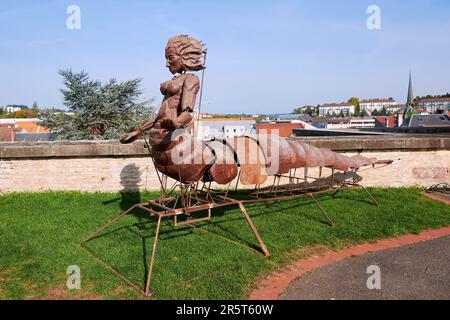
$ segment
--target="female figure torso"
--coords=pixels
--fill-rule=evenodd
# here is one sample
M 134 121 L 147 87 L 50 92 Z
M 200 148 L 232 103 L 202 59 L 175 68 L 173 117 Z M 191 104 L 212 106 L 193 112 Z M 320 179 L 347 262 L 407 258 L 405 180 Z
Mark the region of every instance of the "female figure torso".
M 164 119 L 171 119 L 175 123 L 178 117 L 184 112 L 190 112 L 194 111 L 189 109 L 194 107 L 192 106 L 182 105 L 183 88 L 185 86 L 185 82 L 194 82 L 198 83 L 198 79 L 195 75 L 189 74 L 185 74 L 176 76 L 172 79 L 162 83 L 160 87 L 161 92 L 164 96 L 162 104 L 157 117 L 158 119 L 154 127 L 156 129 L 161 129 L 161 121 Z

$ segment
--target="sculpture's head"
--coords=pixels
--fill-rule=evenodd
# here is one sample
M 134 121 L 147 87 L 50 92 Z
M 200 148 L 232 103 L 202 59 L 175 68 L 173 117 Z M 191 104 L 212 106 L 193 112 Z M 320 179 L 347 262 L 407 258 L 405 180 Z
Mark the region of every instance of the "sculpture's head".
M 202 54 L 206 51 L 203 47 L 203 43 L 186 35 L 181 35 L 170 38 L 166 47 L 166 65 L 172 74 L 181 73 L 184 71 L 197 71 L 202 70 L 205 68 L 202 61 Z

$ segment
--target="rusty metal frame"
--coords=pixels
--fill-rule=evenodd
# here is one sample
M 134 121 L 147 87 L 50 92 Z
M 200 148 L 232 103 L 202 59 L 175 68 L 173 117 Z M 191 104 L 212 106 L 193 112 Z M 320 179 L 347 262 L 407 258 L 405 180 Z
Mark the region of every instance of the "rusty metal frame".
M 290 171 L 288 175 L 279 175 L 275 177 L 272 185 L 264 188 L 257 184 L 252 190 L 241 190 L 241 194 L 248 197 L 244 200 L 238 200 L 229 196 L 230 189 L 236 189 L 229 184 L 226 190 L 216 190 L 211 188 L 211 183 L 204 183 L 199 189 L 199 183 L 191 184 L 183 184 L 176 182 L 168 191 L 167 184 L 167 176 L 158 172 L 158 177 L 163 191 L 158 199 L 136 204 L 116 217 L 83 240 L 80 245 L 81 249 L 119 277 L 140 293 L 146 297 L 150 297 L 154 294 L 150 290 L 162 218 L 173 218 L 173 227 L 188 226 L 207 234 L 218 236 L 225 240 L 241 246 L 249 250 L 261 253 L 266 257 L 271 256 L 263 240 L 246 209 L 244 204 L 271 202 L 276 203 L 280 201 L 307 197 L 311 198 L 332 227 L 336 225 L 315 196 L 334 191 L 332 198 L 344 189 L 355 188 L 362 188 L 372 200 L 376 206 L 381 206 L 368 190 L 354 179 L 346 179 L 338 185 L 335 178 L 335 172 L 333 168 L 331 177 L 324 180 L 322 176 L 322 170 L 320 170 L 319 177 L 309 177 L 306 169 L 303 177 L 298 177 L 295 172 Z M 94 239 L 104 230 L 135 209 L 146 211 L 150 217 L 158 217 L 151 256 L 144 290 L 137 284 L 97 257 L 85 247 L 86 243 Z M 212 212 L 215 208 L 238 206 L 254 236 L 258 242 L 261 252 L 255 249 L 225 237 L 195 226 L 196 223 L 209 221 L 212 217 Z M 310 178 L 314 182 L 320 182 L 318 186 L 308 187 L 302 187 L 299 181 L 308 182 Z M 208 211 L 207 217 L 193 219 L 193 214 Z M 288 178 L 290 182 L 286 185 L 280 185 L 281 178 Z M 177 221 L 179 216 L 187 216 L 186 220 L 181 222 Z M 169 196 L 177 190 L 177 195 Z M 328 179 L 330 183 L 324 184 Z
M 228 197 L 228 191 L 222 193 L 224 195 L 216 194 L 212 195 L 210 191 L 206 192 L 200 191 L 197 184 L 193 185 L 179 185 L 181 193 L 174 197 L 167 197 L 136 204 L 127 210 L 117 216 L 82 241 L 79 247 L 85 252 L 92 257 L 98 262 L 118 276 L 136 290 L 146 297 L 150 297 L 154 294 L 150 291 L 151 280 L 155 261 L 161 223 L 162 219 L 167 218 L 174 218 L 174 227 L 185 226 L 192 226 L 196 223 L 208 221 L 212 218 L 212 210 L 217 208 L 231 206 L 238 206 L 252 232 L 260 246 L 261 252 L 266 257 L 270 256 L 269 252 L 244 205 L 244 201 L 236 200 Z M 100 233 L 131 212 L 136 209 L 147 211 L 150 217 L 158 217 L 156 229 L 150 261 L 144 290 L 123 274 L 114 269 L 113 267 L 97 257 L 85 247 L 86 243 L 96 238 Z M 209 211 L 206 218 L 192 219 L 192 214 L 204 211 Z M 178 222 L 177 218 L 183 215 L 188 216 L 187 220 L 182 222 Z M 167 203 L 174 203 L 174 206 L 169 207 Z M 214 234 L 202 229 L 198 229 L 209 233 Z M 255 250 L 249 247 L 248 250 Z M 182 207 L 177 207 L 178 203 Z M 232 242 L 240 244 L 229 239 Z M 192 202 L 194 197 L 195 203 Z M 214 203 L 210 201 L 214 199 Z

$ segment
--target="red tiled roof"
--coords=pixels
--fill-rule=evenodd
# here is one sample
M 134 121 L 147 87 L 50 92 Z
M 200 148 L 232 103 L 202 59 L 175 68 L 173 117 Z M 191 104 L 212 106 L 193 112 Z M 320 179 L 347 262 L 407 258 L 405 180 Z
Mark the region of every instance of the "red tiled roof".
M 336 107 L 334 106 L 343 107 L 351 107 L 355 106 L 349 103 L 330 103 L 326 104 L 320 105 L 320 107 L 326 107 L 324 108 L 331 107 Z
M 240 117 L 233 118 L 229 118 L 223 117 L 225 118 L 208 118 L 204 119 L 200 118 L 200 122 L 209 122 L 214 121 L 218 122 L 235 121 L 245 121 L 254 120 L 253 118 L 249 117 L 244 117 L 238 118 Z M 194 120 L 194 121 L 198 121 L 196 117 Z
M 302 124 L 298 123 L 256 123 L 256 129 L 258 133 L 261 130 L 266 130 L 266 133 L 270 135 L 273 130 L 278 130 L 278 133 L 280 137 L 285 137 L 283 138 L 289 137 L 293 135 L 293 130 L 296 129 L 303 129 L 304 127 Z
M 361 103 L 359 104 L 364 103 L 376 103 L 391 102 L 395 102 L 395 100 L 393 99 L 366 99 L 359 102 Z
M 428 99 L 423 99 L 419 100 L 419 103 L 426 102 L 424 103 L 429 102 L 449 102 L 450 100 L 450 98 L 426 98 Z
M 35 133 L 46 132 L 50 131 L 48 129 L 34 122 L 18 122 L 20 121 L 16 122 L 16 127 L 20 130 L 30 133 Z
M 383 126 L 390 127 L 395 127 L 396 125 L 396 117 L 392 116 L 374 116 L 373 118 L 375 119 L 376 123 L 377 123 Z

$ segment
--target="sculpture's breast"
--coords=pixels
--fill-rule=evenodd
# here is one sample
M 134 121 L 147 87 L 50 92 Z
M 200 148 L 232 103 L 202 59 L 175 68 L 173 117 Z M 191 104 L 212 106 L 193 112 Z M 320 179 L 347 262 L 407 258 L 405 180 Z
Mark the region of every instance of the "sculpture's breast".
M 181 93 L 184 81 L 184 76 L 180 76 L 165 82 L 163 84 L 162 82 L 160 89 L 162 94 L 166 96 L 172 96 L 177 95 Z

